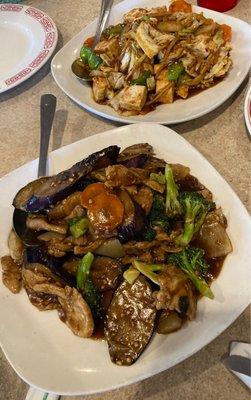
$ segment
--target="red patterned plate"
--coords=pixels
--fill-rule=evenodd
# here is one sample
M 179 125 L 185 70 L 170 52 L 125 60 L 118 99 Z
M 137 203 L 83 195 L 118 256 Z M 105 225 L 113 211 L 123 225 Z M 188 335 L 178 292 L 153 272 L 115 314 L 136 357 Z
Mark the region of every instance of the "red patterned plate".
M 58 35 L 56 26 L 52 19 L 43 12 L 33 7 L 17 4 L 0 4 L 0 41 L 1 45 L 0 66 L 0 93 L 4 92 L 16 86 L 27 79 L 39 70 L 51 56 L 57 43 Z
M 251 84 L 250 86 L 246 93 L 244 108 L 244 115 L 247 128 L 248 131 L 251 136 Z

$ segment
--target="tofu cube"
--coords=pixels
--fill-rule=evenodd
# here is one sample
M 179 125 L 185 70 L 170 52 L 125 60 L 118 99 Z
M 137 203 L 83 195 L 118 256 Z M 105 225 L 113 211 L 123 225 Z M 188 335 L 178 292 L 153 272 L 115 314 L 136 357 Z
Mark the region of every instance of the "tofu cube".
M 168 103 L 172 103 L 174 100 L 174 84 L 172 81 L 171 86 L 168 90 L 164 92 L 158 100 L 160 100 L 158 101 L 165 104 Z M 169 82 L 166 78 L 165 80 L 159 79 L 161 80 L 157 80 L 156 85 L 156 93 L 157 93 L 165 87 Z
M 119 43 L 117 38 L 112 38 L 108 40 L 104 40 L 98 43 L 95 47 L 95 52 L 99 54 L 105 53 L 108 54 L 114 58 L 118 56 L 119 54 Z
M 93 85 L 92 87 L 94 99 L 97 103 L 98 102 L 105 100 L 108 87 L 108 85 L 105 77 L 99 76 L 95 77 L 93 77 Z
M 145 86 L 138 85 L 135 85 L 127 87 L 123 90 L 123 94 L 121 98 L 120 97 L 119 106 L 120 108 L 126 110 L 130 110 L 141 111 L 146 101 L 147 95 L 147 90 Z

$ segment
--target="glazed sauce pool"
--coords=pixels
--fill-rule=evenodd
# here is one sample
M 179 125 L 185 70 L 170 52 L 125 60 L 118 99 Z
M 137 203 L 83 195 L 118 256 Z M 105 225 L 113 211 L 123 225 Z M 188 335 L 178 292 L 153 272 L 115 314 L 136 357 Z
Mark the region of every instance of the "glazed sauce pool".
M 210 266 L 210 275 L 209 282 L 210 282 L 217 278 L 219 275 L 223 266 L 226 256 L 216 258 L 208 259 L 207 262 Z

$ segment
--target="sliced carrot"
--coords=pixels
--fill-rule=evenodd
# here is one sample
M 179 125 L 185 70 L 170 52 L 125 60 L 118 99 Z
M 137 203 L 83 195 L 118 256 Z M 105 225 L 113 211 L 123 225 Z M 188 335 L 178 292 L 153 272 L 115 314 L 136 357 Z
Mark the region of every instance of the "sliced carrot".
M 222 24 L 221 27 L 223 31 L 223 36 L 225 41 L 228 42 L 226 41 L 231 41 L 232 35 L 232 30 L 231 26 L 224 24 Z
M 104 192 L 93 198 L 95 199 L 88 205 L 87 213 L 89 220 L 94 230 L 106 232 L 112 232 L 117 226 L 121 224 L 123 219 L 124 213 L 124 206 L 117 196 L 106 192 Z
M 172 2 L 169 7 L 169 11 L 172 13 L 179 12 L 183 12 L 188 13 L 192 12 L 192 8 L 191 4 L 190 4 L 183 0 L 176 0 Z
M 89 205 L 93 200 L 96 196 L 104 192 L 108 192 L 108 188 L 102 183 L 100 182 L 96 182 L 98 183 L 94 183 L 87 186 L 82 193 L 81 204 L 82 202 L 83 207 L 89 208 L 88 207 Z
M 94 42 L 94 36 L 92 37 L 90 37 L 86 39 L 85 40 L 83 44 L 84 46 L 88 47 L 92 47 Z

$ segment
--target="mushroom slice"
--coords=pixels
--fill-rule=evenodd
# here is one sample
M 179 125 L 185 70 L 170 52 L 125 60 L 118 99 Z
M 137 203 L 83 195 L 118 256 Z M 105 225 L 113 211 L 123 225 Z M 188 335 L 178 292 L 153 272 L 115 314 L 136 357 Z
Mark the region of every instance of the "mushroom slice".
M 2 274 L 2 279 L 3 283 L 11 292 L 15 294 L 20 292 L 22 285 L 22 280 L 21 267 L 13 260 L 11 256 L 4 256 L 1 258 Z
M 160 290 L 157 292 L 156 305 L 157 309 L 175 310 L 182 315 L 187 317 L 191 320 L 195 318 L 196 312 L 196 307 L 197 301 L 196 297 L 193 292 L 193 287 L 191 282 L 184 272 L 179 269 L 178 267 L 170 265 L 162 271 L 160 272 L 159 277 Z
M 91 311 L 88 305 L 85 301 L 82 296 L 75 288 L 71 288 L 68 286 L 66 286 L 62 295 L 58 298 L 61 308 L 59 311 L 59 317 L 71 330 L 74 334 L 80 337 L 85 338 L 89 337 L 92 335 L 94 328 L 94 323 Z
M 8 245 L 10 253 L 11 258 L 16 262 L 20 264 L 21 264 L 23 260 L 24 248 L 23 242 L 21 240 L 14 230 L 12 229 L 9 235 L 8 240 Z
M 126 280 L 121 284 L 115 293 L 107 312 L 107 318 L 105 326 L 105 334 L 109 349 L 111 360 L 118 365 L 130 365 L 136 361 L 150 340 L 153 332 L 156 313 L 150 285 L 142 275 L 131 286 Z

